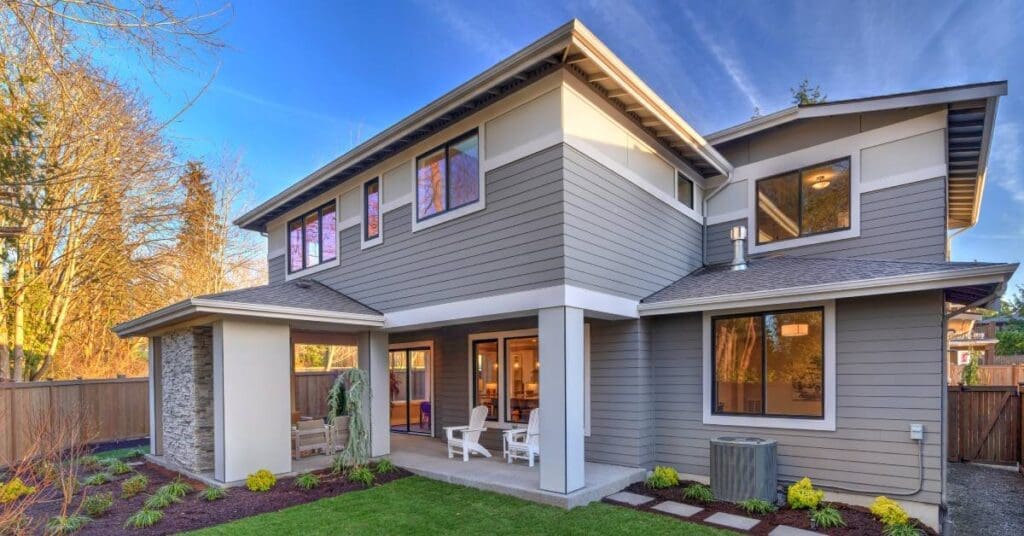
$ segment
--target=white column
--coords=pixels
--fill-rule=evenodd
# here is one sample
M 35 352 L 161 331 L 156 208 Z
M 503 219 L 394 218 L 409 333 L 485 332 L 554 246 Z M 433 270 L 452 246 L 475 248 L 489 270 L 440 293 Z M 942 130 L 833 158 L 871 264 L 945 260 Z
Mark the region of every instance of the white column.
M 370 450 L 371 456 L 378 457 L 390 454 L 390 393 L 388 351 L 388 338 L 387 333 L 380 331 L 370 331 L 362 333 L 359 339 L 359 367 L 367 372 L 369 377 L 369 399 L 364 401 L 364 405 L 369 408 L 369 420 Z
M 584 353 L 583 310 L 571 307 L 542 308 L 538 313 L 540 366 L 540 456 L 540 486 L 543 490 L 561 493 L 569 493 L 584 487 Z
M 214 324 L 213 345 L 214 372 L 215 478 L 223 482 L 239 481 L 259 469 L 266 469 L 275 474 L 291 472 L 290 432 L 291 402 L 290 329 L 288 325 L 236 320 L 224 320 Z
M 163 428 L 162 417 L 163 413 L 162 400 L 162 374 L 161 341 L 159 337 L 149 337 L 148 342 L 149 400 L 149 427 L 150 453 L 157 456 L 163 455 Z

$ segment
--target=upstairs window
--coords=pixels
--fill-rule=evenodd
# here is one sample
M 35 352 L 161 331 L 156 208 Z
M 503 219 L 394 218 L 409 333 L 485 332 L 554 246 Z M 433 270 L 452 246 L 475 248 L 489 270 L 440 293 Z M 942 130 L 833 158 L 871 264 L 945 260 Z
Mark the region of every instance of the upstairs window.
M 689 208 L 693 209 L 694 205 L 694 185 L 692 181 L 684 176 L 682 173 L 677 171 L 676 176 L 676 194 L 677 200 L 685 205 Z
M 850 185 L 850 158 L 818 164 L 758 181 L 756 185 L 756 209 L 757 245 L 812 235 L 850 229 L 851 200 Z
M 333 201 L 288 222 L 288 240 L 289 272 L 292 273 L 337 259 L 337 245 L 336 241 L 337 227 L 337 216 L 336 207 Z
M 363 212 L 364 220 L 364 241 L 369 241 L 380 237 L 380 178 L 375 178 L 364 183 L 364 191 L 363 202 L 364 208 Z
M 416 159 L 417 205 L 417 221 L 422 221 L 477 202 L 480 195 L 479 170 L 479 141 L 478 134 L 475 130 L 465 135 L 455 139 L 421 156 Z

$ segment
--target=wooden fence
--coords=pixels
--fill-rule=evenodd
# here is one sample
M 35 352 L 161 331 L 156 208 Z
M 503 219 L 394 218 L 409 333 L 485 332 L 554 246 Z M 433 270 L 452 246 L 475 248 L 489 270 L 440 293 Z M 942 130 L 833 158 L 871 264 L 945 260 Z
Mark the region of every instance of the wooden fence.
M 1024 364 L 1019 364 L 1015 365 L 983 365 L 979 366 L 979 385 L 986 386 L 1016 386 L 1024 382 Z M 951 365 L 949 373 L 949 385 L 957 385 L 960 383 L 964 366 L 960 365 Z
M 63 381 L 22 383 L 0 383 L 0 464 L 21 456 L 31 446 L 34 430 L 41 426 L 40 419 L 62 415 L 73 415 L 79 419 L 89 442 L 99 442 L 143 438 L 149 434 L 148 378 L 126 378 L 124 379 Z
M 968 461 L 1002 464 L 1022 463 L 1024 408 L 1021 403 L 1021 389 L 1017 387 L 977 386 L 949 386 L 948 391 L 948 422 L 949 428 L 948 459 L 955 462 Z
M 297 372 L 293 375 L 295 410 L 299 415 L 319 418 L 327 415 L 327 395 L 338 373 L 331 370 L 331 372 Z

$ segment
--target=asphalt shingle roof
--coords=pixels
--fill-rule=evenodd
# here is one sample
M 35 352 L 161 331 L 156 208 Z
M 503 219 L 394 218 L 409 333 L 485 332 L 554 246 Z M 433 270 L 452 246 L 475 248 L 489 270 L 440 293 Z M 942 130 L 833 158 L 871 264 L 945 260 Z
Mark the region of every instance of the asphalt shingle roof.
M 380 315 L 381 313 L 317 281 L 305 279 L 301 279 L 195 297 L 195 299 L 259 305 L 291 307 L 345 313 L 372 315 Z
M 643 299 L 641 303 L 657 303 L 670 301 L 713 297 L 752 292 L 798 288 L 814 285 L 871 280 L 881 278 L 919 274 L 951 272 L 973 268 L 998 265 L 998 263 L 954 262 L 915 262 L 861 259 L 840 259 L 780 256 L 748 260 L 746 269 L 734 270 L 728 265 L 717 265 L 700 268 L 666 287 Z

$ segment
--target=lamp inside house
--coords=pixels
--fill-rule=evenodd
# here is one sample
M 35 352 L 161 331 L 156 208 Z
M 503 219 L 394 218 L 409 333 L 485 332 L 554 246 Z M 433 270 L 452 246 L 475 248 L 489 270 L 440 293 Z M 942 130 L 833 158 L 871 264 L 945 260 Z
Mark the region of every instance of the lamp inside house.
M 814 178 L 814 180 L 811 186 L 813 189 L 820 190 L 827 188 L 831 184 L 831 180 L 824 174 L 820 174 Z
M 789 337 L 806 336 L 809 331 L 809 325 L 805 323 L 782 324 L 780 331 L 783 337 Z

